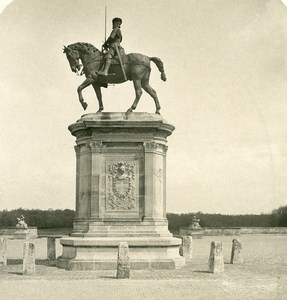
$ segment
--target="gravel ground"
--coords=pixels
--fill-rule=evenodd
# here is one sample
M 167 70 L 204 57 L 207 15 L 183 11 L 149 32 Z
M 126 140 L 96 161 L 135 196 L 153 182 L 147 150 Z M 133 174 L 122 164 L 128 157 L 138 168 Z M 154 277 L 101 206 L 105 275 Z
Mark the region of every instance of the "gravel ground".
M 230 256 L 233 236 L 227 236 L 205 237 L 200 240 L 193 240 L 193 258 L 188 260 L 184 268 L 177 270 L 148 270 L 144 271 L 132 270 L 130 279 L 119 280 L 115 278 L 116 271 L 68 271 L 49 265 L 47 259 L 46 238 L 35 239 L 36 259 L 36 273 L 32 275 L 22 275 L 23 240 L 7 239 L 8 253 L 8 266 L 0 268 L 0 299 L 61 299 L 65 297 L 72 299 L 159 299 L 246 299 L 287 299 L 287 235 L 245 235 L 240 237 L 243 247 L 244 264 L 240 265 L 230 265 Z M 210 243 L 215 240 L 221 241 L 223 245 L 225 268 L 224 274 L 214 274 L 208 273 L 208 260 L 210 248 Z M 57 239 L 57 255 L 61 255 L 61 246 Z

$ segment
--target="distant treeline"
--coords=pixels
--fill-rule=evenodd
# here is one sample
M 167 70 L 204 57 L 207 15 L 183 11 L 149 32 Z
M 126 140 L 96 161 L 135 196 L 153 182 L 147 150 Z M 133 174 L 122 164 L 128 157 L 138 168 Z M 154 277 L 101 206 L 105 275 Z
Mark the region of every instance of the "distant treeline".
M 15 227 L 17 223 L 17 220 L 22 214 L 25 218 L 25 222 L 29 225 L 28 226 L 32 227 L 36 226 L 40 229 L 49 228 L 73 228 L 73 222 L 76 211 L 67 209 L 63 210 L 53 210 L 51 209 L 47 210 L 33 209 L 31 210 L 19 208 L 11 211 L 6 210 L 0 211 L 0 228 Z
M 257 215 L 253 214 L 241 215 L 233 215 L 211 214 L 207 214 L 200 212 L 194 213 L 180 214 L 168 213 L 167 218 L 169 222 L 169 230 L 179 230 L 180 227 L 188 227 L 191 223 L 192 216 L 196 216 L 200 221 L 200 225 L 203 227 L 287 227 L 287 206 L 284 206 L 274 210 L 269 214 L 263 214 Z
M 196 215 L 197 218 L 200 219 L 200 223 L 201 227 L 266 227 L 273 226 L 272 219 L 270 214 L 252 215 L 232 215 L 210 214 L 206 214 L 199 212 L 195 213 L 179 214 L 168 213 L 167 216 L 169 223 L 169 229 L 173 230 L 177 230 L 181 227 L 188 227 L 191 223 L 192 217 Z
M 200 220 L 200 225 L 203 227 L 287 227 L 287 205 L 274 210 L 269 214 L 251 215 L 232 215 L 208 214 L 200 212 L 181 214 L 168 213 L 167 216 L 170 230 L 179 230 L 180 227 L 188 227 L 191 223 L 192 217 L 196 215 Z M 72 228 L 75 214 L 74 210 L 67 209 L 63 210 L 53 210 L 51 209 L 47 210 L 33 209 L 31 210 L 19 208 L 11 211 L 6 210 L 0 211 L 0 228 L 14 227 L 17 222 L 17 218 L 24 214 L 26 223 L 31 227 L 35 226 L 40 229 L 51 228 Z

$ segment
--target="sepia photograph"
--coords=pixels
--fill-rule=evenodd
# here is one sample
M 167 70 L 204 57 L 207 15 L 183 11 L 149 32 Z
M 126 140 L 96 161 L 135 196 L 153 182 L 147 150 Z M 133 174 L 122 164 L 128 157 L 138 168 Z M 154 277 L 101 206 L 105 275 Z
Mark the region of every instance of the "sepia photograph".
M 0 86 L 0 165 L 0 298 L 4 300 L 31 299 L 165 299 L 286 299 L 287 287 L 287 6 L 287 0 L 71 0 L 0 0 L 0 53 L 1 57 Z

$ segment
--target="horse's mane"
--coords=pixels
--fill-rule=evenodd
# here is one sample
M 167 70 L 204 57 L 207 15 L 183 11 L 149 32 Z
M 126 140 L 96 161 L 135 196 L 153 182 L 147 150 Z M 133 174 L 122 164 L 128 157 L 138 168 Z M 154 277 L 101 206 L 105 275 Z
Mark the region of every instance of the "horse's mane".
M 82 50 L 90 52 L 100 52 L 96 47 L 91 44 L 83 42 L 76 42 L 78 43 L 74 43 L 68 46 L 70 48 L 74 50 Z

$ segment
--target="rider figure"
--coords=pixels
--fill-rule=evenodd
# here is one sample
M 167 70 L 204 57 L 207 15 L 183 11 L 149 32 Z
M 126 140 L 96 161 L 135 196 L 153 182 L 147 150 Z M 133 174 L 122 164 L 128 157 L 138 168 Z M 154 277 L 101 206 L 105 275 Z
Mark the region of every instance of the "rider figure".
M 103 50 L 108 50 L 105 57 L 105 65 L 104 69 L 99 72 L 98 74 L 103 76 L 107 76 L 108 75 L 108 71 L 112 61 L 112 58 L 117 55 L 117 52 L 121 50 L 123 51 L 122 47 L 121 47 L 120 43 L 122 40 L 122 36 L 121 32 L 120 27 L 122 23 L 122 19 L 118 18 L 114 18 L 112 21 L 113 26 L 113 30 L 108 38 L 102 46 Z

